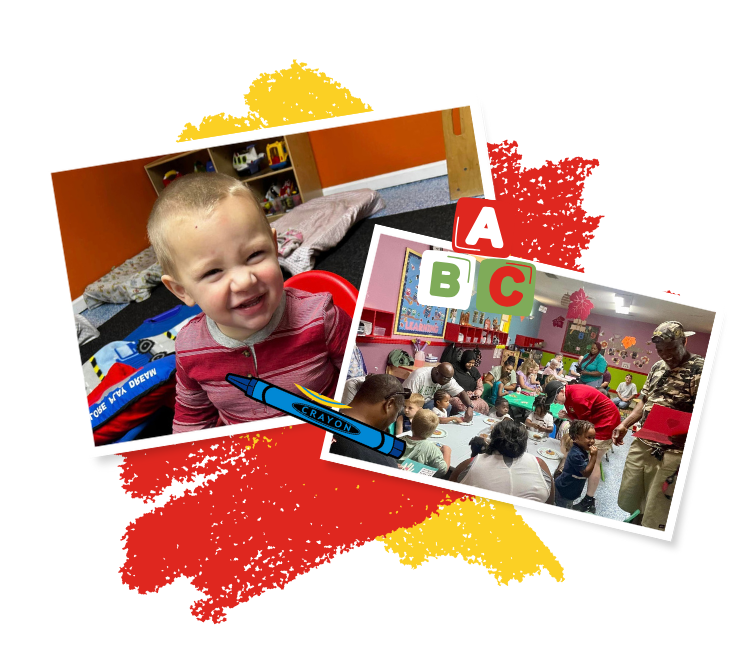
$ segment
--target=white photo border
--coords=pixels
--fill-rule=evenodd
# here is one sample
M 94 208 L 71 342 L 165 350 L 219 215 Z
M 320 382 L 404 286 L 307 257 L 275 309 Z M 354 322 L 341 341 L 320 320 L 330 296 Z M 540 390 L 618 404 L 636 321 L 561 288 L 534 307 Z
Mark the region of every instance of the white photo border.
M 167 145 L 157 144 L 150 150 L 175 154 L 193 150 L 245 142 L 251 139 L 263 139 L 405 117 L 457 108 L 470 107 L 485 198 L 494 198 L 493 178 L 490 174 L 488 150 L 481 107 L 476 101 L 456 94 L 444 94 L 436 97 L 431 103 L 421 104 L 417 102 L 403 103 L 393 110 L 376 110 L 334 118 L 323 119 L 237 133 Z M 300 420 L 287 416 L 161 436 L 115 444 L 95 445 L 87 410 L 83 415 L 88 418 L 86 427 L 80 426 L 80 431 L 89 441 L 89 453 L 96 457 L 126 453 L 152 448 L 217 438 L 247 432 L 254 432 L 302 424 Z M 123 160 L 92 162 L 81 168 L 88 168 L 134 160 L 154 155 L 128 152 Z M 67 345 L 67 339 L 61 348 L 68 348 L 68 355 L 79 361 L 79 344 L 73 341 Z M 74 169 L 56 168 L 49 175 L 49 183 L 52 183 L 51 174 Z M 80 387 L 84 391 L 82 366 L 78 374 Z M 60 272 L 68 281 L 68 270 L 65 262 L 64 270 Z
M 321 459 L 332 462 L 467 494 L 483 497 L 538 511 L 542 511 L 667 541 L 671 541 L 676 524 L 687 474 L 678 477 L 665 530 L 661 531 L 587 513 L 573 511 L 476 487 L 476 494 L 470 493 L 473 488 L 449 481 L 417 474 L 330 453 L 332 435 L 327 431 L 321 453 Z M 694 307 L 715 313 L 701 378 L 683 456 L 683 468 L 685 472 L 689 468 L 696 435 L 723 320 L 722 311 L 707 306 L 701 301 L 690 298 L 689 302 L 675 303 Z M 370 280 L 379 240 L 384 235 L 452 250 L 452 243 L 443 240 L 383 226 L 376 225 L 372 237 L 355 312 L 351 326 L 351 335 L 356 335 Z M 664 301 L 675 302 L 665 292 L 639 292 L 624 288 L 626 284 L 614 285 L 576 271 L 547 265 L 540 262 L 532 262 L 539 274 L 550 273 L 580 281 L 612 288 L 620 288 L 627 292 Z M 335 398 L 339 400 L 342 396 L 353 348 L 349 344 L 344 358 Z M 510 258 L 519 261 L 530 261 L 523 258 Z M 682 300 L 687 300 L 683 293 Z

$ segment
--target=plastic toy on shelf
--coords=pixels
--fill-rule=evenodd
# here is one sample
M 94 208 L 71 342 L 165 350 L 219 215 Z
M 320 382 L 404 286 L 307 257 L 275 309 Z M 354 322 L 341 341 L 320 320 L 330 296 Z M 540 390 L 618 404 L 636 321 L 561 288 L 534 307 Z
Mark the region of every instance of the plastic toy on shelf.
M 182 177 L 182 173 L 174 169 L 167 172 L 163 177 L 163 184 L 166 188 L 171 182 L 180 177 Z
M 260 170 L 260 161 L 265 157 L 265 153 L 257 153 L 254 144 L 249 144 L 239 151 L 234 153 L 232 163 L 238 174 L 243 175 L 254 175 Z
M 268 162 L 272 170 L 279 170 L 288 166 L 288 155 L 284 141 L 278 141 L 269 144 L 266 146 Z

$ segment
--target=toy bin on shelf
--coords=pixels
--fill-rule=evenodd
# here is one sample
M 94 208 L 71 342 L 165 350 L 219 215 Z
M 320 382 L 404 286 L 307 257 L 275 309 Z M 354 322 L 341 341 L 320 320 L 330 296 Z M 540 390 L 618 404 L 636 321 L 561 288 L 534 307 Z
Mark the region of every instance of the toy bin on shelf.
M 444 340 L 465 345 L 467 344 L 492 348 L 497 344 L 491 344 L 491 334 L 499 334 L 483 328 L 466 325 L 462 325 L 448 322 L 446 325 L 444 336 Z M 488 343 L 485 342 L 484 332 L 488 337 Z
M 543 340 L 538 338 L 523 336 L 525 335 L 517 335 L 515 339 L 515 345 L 520 347 L 527 348 L 540 348 L 543 344 Z
M 386 336 L 390 337 L 393 333 L 394 313 L 382 310 L 372 309 L 374 308 L 364 307 L 361 313 L 361 320 L 370 322 L 372 326 L 371 336 L 380 337 Z

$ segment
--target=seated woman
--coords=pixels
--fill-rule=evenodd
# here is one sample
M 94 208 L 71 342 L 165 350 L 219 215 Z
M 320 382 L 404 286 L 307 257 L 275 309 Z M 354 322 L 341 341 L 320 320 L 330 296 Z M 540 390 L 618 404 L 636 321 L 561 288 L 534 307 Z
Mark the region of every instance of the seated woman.
M 455 471 L 456 475 L 451 475 L 450 479 L 466 485 L 490 490 L 532 500 L 554 504 L 554 489 L 553 480 L 547 465 L 539 458 L 526 452 L 528 435 L 524 426 L 513 421 L 503 421 L 492 428 L 489 444 L 484 453 L 477 455 L 462 472 Z
M 599 388 L 602 384 L 603 380 L 603 376 L 607 368 L 607 363 L 601 352 L 601 346 L 597 343 L 593 343 L 590 349 L 590 354 L 583 358 L 579 366 L 579 370 L 581 382 L 595 388 Z
M 481 375 L 478 370 L 474 365 L 476 357 L 475 353 L 471 350 L 467 350 L 462 353 L 461 361 L 453 363 L 455 381 L 459 384 L 468 395 L 470 399 L 474 411 L 484 414 L 488 414 L 489 410 L 489 406 L 485 400 L 481 399 L 483 391 L 483 380 Z M 457 397 L 452 397 L 450 403 L 454 413 L 459 413 L 464 412 L 466 408 L 461 400 Z
M 538 368 L 538 364 L 532 359 L 525 359 L 517 373 L 517 379 L 522 393 L 530 395 L 540 394 L 541 388 L 536 379 Z

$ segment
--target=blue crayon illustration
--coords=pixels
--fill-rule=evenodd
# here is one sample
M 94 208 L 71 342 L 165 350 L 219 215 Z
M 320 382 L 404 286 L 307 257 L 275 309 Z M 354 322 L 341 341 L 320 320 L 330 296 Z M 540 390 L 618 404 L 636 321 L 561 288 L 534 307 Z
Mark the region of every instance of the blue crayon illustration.
M 348 417 L 257 378 L 226 374 L 226 381 L 245 393 L 247 397 L 284 412 L 301 420 L 352 440 L 362 445 L 395 458 L 399 457 L 405 450 L 405 442 L 362 422 Z

